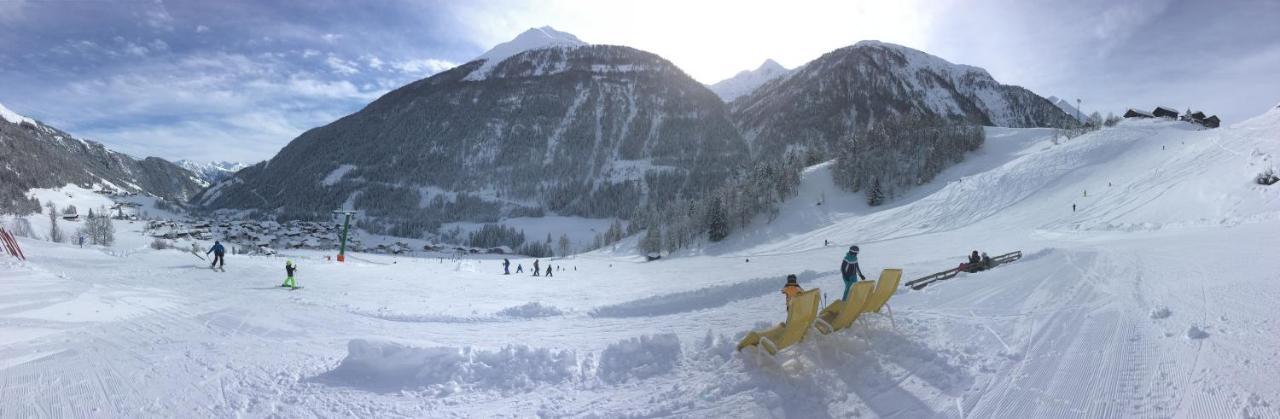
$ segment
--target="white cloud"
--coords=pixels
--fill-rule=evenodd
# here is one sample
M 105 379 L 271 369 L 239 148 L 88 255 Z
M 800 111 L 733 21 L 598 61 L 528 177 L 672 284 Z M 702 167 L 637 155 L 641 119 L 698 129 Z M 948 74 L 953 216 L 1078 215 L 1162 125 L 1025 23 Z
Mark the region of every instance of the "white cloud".
M 358 73 L 359 71 L 355 62 L 342 59 L 331 53 L 326 60 L 326 64 L 334 71 L 340 74 L 347 75 L 352 75 Z
M 173 31 L 173 18 L 168 12 L 162 1 L 155 1 L 152 6 L 141 12 L 143 22 L 148 26 L 156 30 L 169 31 Z
M 431 75 L 457 66 L 457 64 L 445 60 L 426 58 L 422 59 L 414 59 L 397 62 L 393 66 L 404 73 L 417 76 L 426 75 Z
M 333 43 L 344 37 L 344 36 L 340 34 L 328 33 L 324 33 L 321 37 L 325 42 Z
M 26 1 L 22 0 L 4 0 L 0 2 L 0 22 L 15 22 L 24 17 L 24 6 L 26 5 Z
M 528 28 L 549 25 L 591 43 L 625 45 L 655 53 L 671 61 L 699 81 L 715 82 L 734 75 L 741 70 L 755 68 L 766 59 L 772 58 L 789 67 L 801 65 L 829 51 L 869 38 L 911 46 L 922 46 L 930 23 L 929 8 L 934 2 L 918 0 L 892 1 L 831 1 L 782 3 L 742 0 L 652 0 L 641 7 L 629 2 L 608 2 L 589 0 L 567 0 L 560 2 L 466 2 L 466 6 L 454 11 L 456 18 L 481 52 L 511 39 Z
M 196 34 L 197 33 L 204 33 L 209 31 L 211 29 L 207 26 L 203 25 L 197 25 L 195 29 Z
M 169 47 L 167 43 L 159 39 L 155 39 L 149 43 L 148 42 L 148 47 L 153 51 L 166 51 Z
M 141 46 L 131 42 L 128 42 L 123 48 L 123 52 L 126 54 L 135 56 L 142 57 L 147 55 L 149 51 L 147 47 Z
M 312 49 L 306 49 L 301 52 L 302 59 L 303 58 L 308 58 L 320 55 L 320 52 Z
M 375 56 L 370 55 L 365 57 L 366 64 L 372 69 L 379 70 L 383 69 L 385 63 L 382 60 Z

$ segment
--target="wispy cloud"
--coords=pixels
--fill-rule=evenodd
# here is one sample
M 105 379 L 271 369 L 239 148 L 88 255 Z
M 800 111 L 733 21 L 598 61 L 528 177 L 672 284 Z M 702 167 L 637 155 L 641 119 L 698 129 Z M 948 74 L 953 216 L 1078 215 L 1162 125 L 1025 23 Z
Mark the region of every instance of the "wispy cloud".
M 403 18 L 402 25 L 433 19 L 413 4 L 387 3 L 351 7 L 343 11 L 252 2 L 184 3 L 145 2 L 52 4 L 0 1 L 0 72 L 0 102 L 77 135 L 92 138 L 131 154 L 181 158 L 255 161 L 268 158 L 303 131 L 324 124 L 363 107 L 387 91 L 452 66 L 451 56 L 471 57 L 478 52 L 426 37 L 415 43 L 405 33 L 431 34 L 423 31 L 409 32 L 388 23 Z

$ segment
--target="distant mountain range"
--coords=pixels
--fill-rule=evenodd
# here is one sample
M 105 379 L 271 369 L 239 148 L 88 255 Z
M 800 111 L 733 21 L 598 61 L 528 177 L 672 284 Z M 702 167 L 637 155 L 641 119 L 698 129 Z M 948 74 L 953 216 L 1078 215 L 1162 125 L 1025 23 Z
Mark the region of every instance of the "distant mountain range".
M 76 138 L 67 133 L 33 119 L 22 116 L 0 105 L 0 212 L 30 213 L 39 210 L 39 204 L 25 197 L 31 188 L 59 188 L 72 183 L 87 188 L 117 192 L 154 195 L 177 202 L 185 201 L 202 189 L 204 184 L 195 174 L 164 159 L 149 157 L 139 160 L 127 155 L 109 150 L 100 143 Z
M 754 70 L 744 70 L 732 77 L 708 86 L 714 92 L 726 103 L 730 102 L 739 97 L 749 94 L 765 83 L 779 77 L 787 75 L 791 72 L 770 58 Z
M 830 156 L 835 140 L 853 138 L 876 121 L 911 112 L 978 124 L 1018 127 L 1071 125 L 1074 119 L 1045 99 L 1019 87 L 999 84 L 982 68 L 954 64 L 910 48 L 870 40 L 834 51 L 791 71 L 772 61 L 707 88 L 658 55 L 622 46 L 591 45 L 570 34 L 546 27 L 531 29 L 460 66 L 394 90 L 355 113 L 301 135 L 270 160 L 245 168 L 196 196 L 194 202 L 209 210 L 248 210 L 259 215 L 283 218 L 323 218 L 336 208 L 363 210 L 367 227 L 413 236 L 435 232 L 442 223 L 457 221 L 491 222 L 506 217 L 547 214 L 629 218 L 640 208 L 706 192 L 755 159 L 772 159 L 793 148 Z
M 208 184 L 212 184 L 225 179 L 242 169 L 249 166 L 243 163 L 223 161 L 221 162 L 199 162 L 185 159 L 173 162 L 179 166 L 190 171 L 199 177 L 200 179 Z

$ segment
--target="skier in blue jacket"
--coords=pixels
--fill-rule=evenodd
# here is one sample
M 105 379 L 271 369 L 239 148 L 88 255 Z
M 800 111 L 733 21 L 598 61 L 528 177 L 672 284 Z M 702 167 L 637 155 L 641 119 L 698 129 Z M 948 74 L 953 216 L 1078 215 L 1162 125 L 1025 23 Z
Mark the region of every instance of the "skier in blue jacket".
M 865 276 L 861 271 L 859 267 L 857 256 L 859 252 L 859 248 L 855 245 L 850 247 L 842 262 L 841 267 L 842 278 L 845 286 L 842 299 L 847 301 L 849 292 L 853 283 L 859 279 L 866 280 Z
M 225 262 L 224 259 L 225 249 L 219 241 L 215 241 L 214 245 L 210 249 L 206 254 L 213 253 L 213 259 L 211 263 L 211 268 L 222 268 Z

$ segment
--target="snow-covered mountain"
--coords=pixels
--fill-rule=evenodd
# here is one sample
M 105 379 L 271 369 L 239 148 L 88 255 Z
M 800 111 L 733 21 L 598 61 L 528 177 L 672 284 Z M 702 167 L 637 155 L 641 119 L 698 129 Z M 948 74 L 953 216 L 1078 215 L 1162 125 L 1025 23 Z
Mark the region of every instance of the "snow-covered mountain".
M 928 114 L 950 119 L 960 119 L 988 126 L 1022 127 L 1063 126 L 1075 123 L 1074 119 L 1043 98 L 1021 87 L 1000 84 L 981 68 L 956 64 L 911 48 L 875 41 L 864 41 L 830 52 L 792 71 L 788 76 L 772 80 L 730 104 L 735 122 L 752 148 L 753 156 L 778 155 L 790 148 L 803 147 L 825 152 L 832 150 L 837 140 L 851 138 L 859 131 L 882 118 L 913 112 Z
M 589 217 L 627 217 L 652 199 L 666 200 L 715 187 L 747 159 L 747 147 L 733 125 L 721 100 L 670 62 L 654 54 L 622 46 L 588 45 L 560 48 L 572 35 L 541 37 L 552 32 L 545 28 L 522 33 L 517 39 L 553 40 L 551 47 L 526 50 L 493 64 L 494 59 L 476 60 L 394 90 L 358 112 L 302 134 L 269 161 L 245 169 L 196 198 L 210 209 L 235 208 L 274 211 L 299 218 L 325 217 L 340 206 L 365 210 L 368 217 L 384 219 L 401 233 L 415 235 L 451 221 L 493 221 L 506 216 L 540 216 L 545 211 Z M 471 77 L 486 68 L 484 77 Z
M 97 142 L 80 139 L 60 130 L 14 112 L 0 105 L 0 213 L 9 212 L 25 213 L 39 210 L 38 204 L 27 197 L 27 192 L 34 188 L 59 188 L 72 184 L 88 189 L 92 189 L 153 195 L 172 200 L 185 201 L 203 187 L 196 175 L 164 159 L 149 157 L 139 160 L 124 154 L 112 151 Z
M 708 87 L 727 103 L 750 93 L 763 84 L 774 79 L 789 74 L 788 70 L 772 59 L 768 59 L 754 70 L 744 70 L 732 77 L 710 85 Z
M 557 47 L 570 48 L 589 45 L 571 34 L 558 31 L 548 25 L 538 28 L 532 28 L 520 34 L 510 41 L 499 44 L 474 59 L 483 60 L 484 64 L 467 76 L 464 80 L 475 81 L 482 80 L 500 63 L 510 57 L 525 51 Z
M 1087 121 L 1088 115 L 1080 113 L 1076 107 L 1072 105 L 1070 101 L 1054 96 L 1048 96 L 1047 100 L 1056 106 L 1064 112 L 1073 118 L 1075 118 L 1082 122 Z
M 226 161 L 218 162 L 202 162 L 184 159 L 175 161 L 175 164 L 196 174 L 200 179 L 209 184 L 216 183 L 229 177 L 240 170 L 249 166 L 243 163 Z

